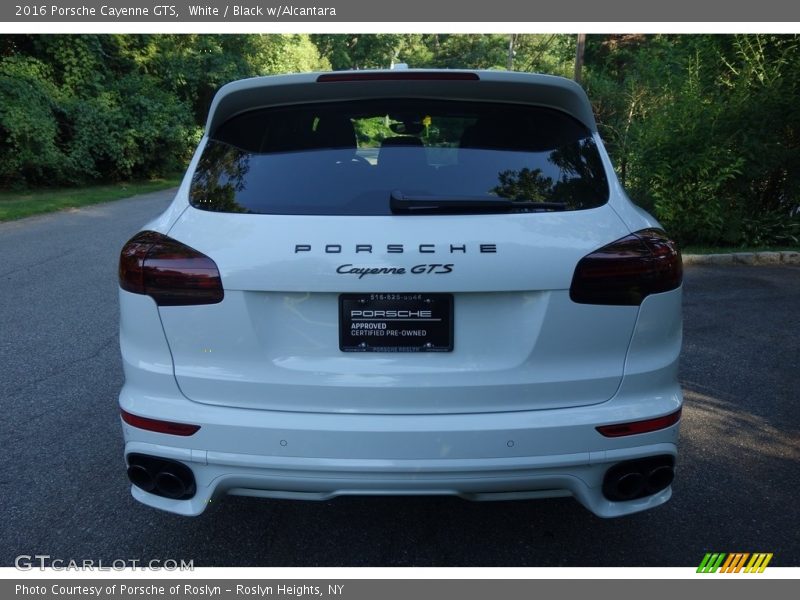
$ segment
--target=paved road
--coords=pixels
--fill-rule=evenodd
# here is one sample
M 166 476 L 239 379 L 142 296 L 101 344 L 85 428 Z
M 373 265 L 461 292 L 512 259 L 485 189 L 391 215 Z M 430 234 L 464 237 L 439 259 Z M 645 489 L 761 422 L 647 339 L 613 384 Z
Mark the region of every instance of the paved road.
M 473 503 L 449 498 L 346 498 L 320 503 L 227 498 L 195 520 L 173 516 L 138 505 L 130 496 L 124 472 L 116 400 L 122 377 L 117 343 L 116 256 L 125 239 L 169 202 L 168 192 L 0 225 L 0 476 L 0 565 L 10 566 L 18 554 L 45 554 L 64 559 L 193 559 L 198 566 L 320 566 L 343 565 L 494 566 L 696 565 L 706 550 L 775 552 L 774 565 L 800 565 L 798 492 L 800 484 L 800 267 L 693 267 L 686 273 L 685 334 L 682 377 L 686 392 L 681 454 L 673 501 L 656 510 L 617 520 L 599 520 L 570 499 L 530 502 Z

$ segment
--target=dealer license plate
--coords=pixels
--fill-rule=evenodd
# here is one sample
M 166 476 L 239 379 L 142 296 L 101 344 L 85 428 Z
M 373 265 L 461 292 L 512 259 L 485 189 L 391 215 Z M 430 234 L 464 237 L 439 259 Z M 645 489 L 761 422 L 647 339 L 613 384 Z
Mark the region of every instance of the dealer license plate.
M 447 352 L 453 350 L 453 296 L 449 294 L 403 293 L 362 293 L 358 294 L 343 294 L 339 296 L 339 332 L 340 350 L 347 352 Z

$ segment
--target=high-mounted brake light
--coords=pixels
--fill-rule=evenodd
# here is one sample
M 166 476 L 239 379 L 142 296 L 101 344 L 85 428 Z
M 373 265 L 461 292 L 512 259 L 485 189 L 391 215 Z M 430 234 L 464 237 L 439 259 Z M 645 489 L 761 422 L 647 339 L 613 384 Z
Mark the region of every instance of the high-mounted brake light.
M 162 234 L 151 231 L 144 231 L 136 235 L 126 243 L 121 252 L 119 266 L 119 282 L 122 289 L 133 293 L 149 295 L 161 306 L 172 306 L 211 304 L 222 302 L 224 293 L 218 268 L 212 259 L 196 250 Z
M 650 432 L 664 429 L 676 424 L 680 420 L 682 408 L 676 411 L 664 416 L 652 419 L 596 427 L 597 431 L 606 437 L 619 437 Z
M 676 244 L 661 229 L 645 229 L 625 237 L 595 251 L 581 259 L 576 267 L 570 289 L 570 297 L 575 303 L 610 305 L 639 305 L 646 296 L 679 288 L 682 281 L 682 265 L 681 256 Z
M 481 79 L 476 73 L 453 71 L 446 71 L 436 72 L 424 71 L 418 72 L 401 70 L 386 72 L 382 71 L 368 72 L 356 72 L 328 73 L 318 76 L 316 82 L 344 82 L 367 81 L 476 81 Z
M 121 409 L 121 416 L 124 422 L 132 426 L 137 428 L 155 432 L 181 436 L 191 436 L 199 430 L 200 426 L 153 419 L 138 416 Z

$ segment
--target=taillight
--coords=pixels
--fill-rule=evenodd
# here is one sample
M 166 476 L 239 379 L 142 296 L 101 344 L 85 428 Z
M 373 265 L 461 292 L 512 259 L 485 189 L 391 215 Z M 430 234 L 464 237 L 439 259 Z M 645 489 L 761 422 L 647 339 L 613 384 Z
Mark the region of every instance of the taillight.
M 606 437 L 620 437 L 651 432 L 670 427 L 678 423 L 681 417 L 682 408 L 676 411 L 661 417 L 646 420 L 615 424 L 596 427 L 597 431 Z
M 570 290 L 570 297 L 575 303 L 613 305 L 639 305 L 647 295 L 677 289 L 682 283 L 682 263 L 680 253 L 675 242 L 670 240 L 661 229 L 645 229 L 625 237 L 599 249 L 581 259 L 575 269 Z
M 217 266 L 213 260 L 196 250 L 162 234 L 150 230 L 139 233 L 126 243 L 121 252 L 119 266 L 119 282 L 122 289 L 135 293 L 151 296 L 159 306 L 170 306 L 212 304 L 222 302 L 224 295 L 220 276 Z

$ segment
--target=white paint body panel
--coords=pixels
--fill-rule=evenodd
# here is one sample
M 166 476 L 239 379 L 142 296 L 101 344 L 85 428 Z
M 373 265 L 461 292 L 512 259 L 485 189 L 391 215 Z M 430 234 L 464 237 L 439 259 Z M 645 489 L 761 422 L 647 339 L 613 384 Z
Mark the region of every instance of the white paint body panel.
M 169 234 L 216 260 L 227 296 L 221 304 L 192 307 L 161 307 L 159 311 L 173 357 L 178 384 L 186 396 L 199 402 L 251 408 L 321 412 L 407 413 L 486 412 L 585 405 L 609 400 L 619 385 L 638 307 L 579 305 L 569 301 L 568 290 L 577 260 L 593 250 L 629 233 L 610 206 L 569 213 L 455 216 L 333 217 L 221 214 L 187 208 Z M 454 294 L 454 351 L 445 353 L 342 353 L 338 347 L 338 293 L 446 292 Z M 342 263 L 365 267 L 406 267 L 407 274 L 358 276 L 336 273 Z M 453 272 L 441 275 L 409 273 L 413 265 L 451 263 Z M 402 243 L 407 251 L 400 255 L 384 252 L 391 243 Z M 479 253 L 480 244 L 496 244 L 497 253 Z M 373 253 L 355 253 L 356 245 L 373 245 Z M 324 253 L 324 247 L 335 242 L 341 253 Z M 449 245 L 466 246 L 467 252 L 449 253 Z M 311 252 L 294 252 L 297 244 L 311 245 Z M 433 246 L 435 253 L 418 253 L 419 245 Z

